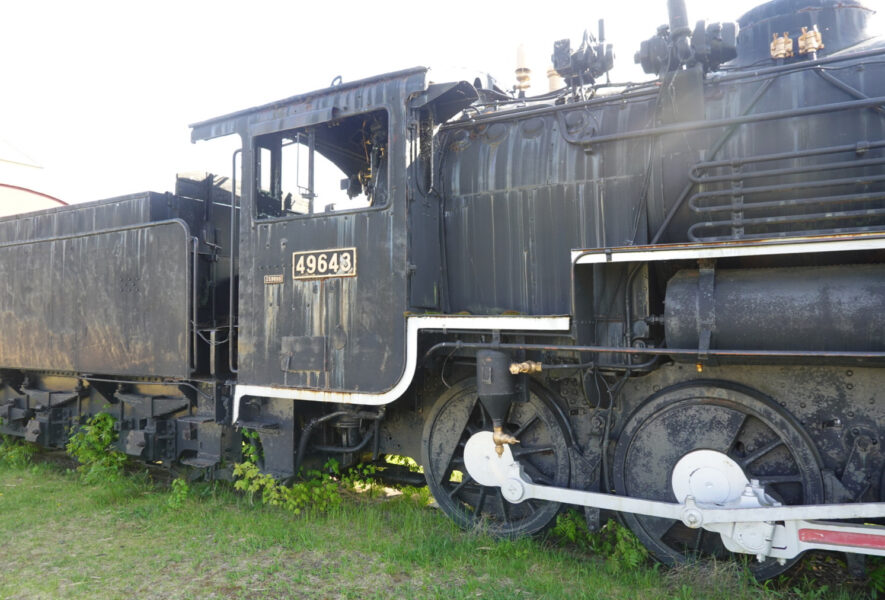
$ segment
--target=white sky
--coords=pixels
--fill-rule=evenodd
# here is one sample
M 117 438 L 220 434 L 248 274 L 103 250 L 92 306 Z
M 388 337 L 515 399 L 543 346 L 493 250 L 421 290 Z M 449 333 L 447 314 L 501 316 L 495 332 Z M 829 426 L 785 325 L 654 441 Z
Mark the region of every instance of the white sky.
M 231 0 L 154 0 L 150 2 L 6 0 L 0 4 L 0 46 L 2 85 L 0 96 L 0 157 L 29 157 L 43 169 L 13 168 L 0 161 L 0 182 L 29 186 L 72 203 L 149 190 L 162 192 L 173 189 L 175 172 L 206 170 L 228 175 L 235 138 L 190 145 L 188 124 L 328 85 L 337 74 L 346 81 L 413 66 L 460 67 L 493 73 L 506 87 L 512 86 L 517 44 L 525 42 L 536 93 L 546 90 L 546 73 L 554 41 L 569 36 L 575 49 L 585 27 L 595 34 L 598 18 L 606 18 L 607 40 L 615 44 L 615 80 L 644 78 L 632 60 L 641 40 L 653 35 L 657 25 L 667 22 L 666 0 L 590 2 L 551 0 L 528 3 L 473 0 L 424 3 L 399 0 L 390 2 Z M 687 0 L 690 22 L 705 18 L 711 21 L 736 20 L 758 0 Z

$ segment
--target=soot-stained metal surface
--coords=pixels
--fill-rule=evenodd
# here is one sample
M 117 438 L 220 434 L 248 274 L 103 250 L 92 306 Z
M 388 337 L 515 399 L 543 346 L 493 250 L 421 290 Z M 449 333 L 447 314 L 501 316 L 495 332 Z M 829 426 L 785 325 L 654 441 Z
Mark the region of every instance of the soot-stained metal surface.
M 230 252 L 214 244 L 228 233 L 227 211 L 196 199 L 165 194 L 145 193 L 47 210 L 0 220 L 0 317 L 4 334 L 0 350 L 0 364 L 8 368 L 33 368 L 76 373 L 157 376 L 186 378 L 208 368 L 209 349 L 194 332 L 194 327 L 208 327 L 226 317 Z
M 172 377 L 190 376 L 188 333 L 191 329 L 191 252 L 187 226 L 182 222 L 168 221 L 101 232 L 58 237 L 48 240 L 11 243 L 0 246 L 0 327 L 3 331 L 5 343 L 0 346 L 0 363 L 7 367 L 128 375 L 153 374 Z
M 285 136 L 292 139 L 308 139 L 315 127 L 329 128 L 329 124 L 310 115 L 331 115 L 332 122 L 359 123 L 358 115 L 386 114 L 387 133 L 375 126 L 355 134 L 373 139 L 381 159 L 371 174 L 374 197 L 370 207 L 338 211 L 328 209 L 311 214 L 300 214 L 286 208 L 273 214 L 259 210 L 259 202 L 276 202 L 278 207 L 283 198 L 273 196 L 278 185 L 269 186 L 270 197 L 255 186 L 244 188 L 240 238 L 239 378 L 241 383 L 313 389 L 382 392 L 397 383 L 405 367 L 405 314 L 409 309 L 408 212 L 407 135 L 408 128 L 406 98 L 425 89 L 424 69 L 415 69 L 334 87 L 196 126 L 194 136 L 212 135 L 218 131 L 238 131 L 244 140 L 243 164 L 246 181 L 259 181 L 261 149 Z M 330 266 L 333 255 L 339 268 L 353 255 L 357 272 L 335 277 Z M 296 255 L 305 259 L 300 272 Z M 326 275 L 319 269 L 325 260 Z M 315 350 L 322 347 L 322 359 Z
M 572 274 L 563 259 L 571 249 L 639 245 L 652 242 L 735 240 L 879 231 L 885 224 L 882 165 L 885 120 L 876 105 L 862 106 L 863 99 L 885 95 L 883 62 L 847 57 L 836 64 L 817 68 L 796 68 L 761 74 L 735 72 L 702 79 L 699 71 L 681 71 L 662 80 L 663 92 L 638 91 L 626 96 L 600 97 L 574 104 L 549 104 L 479 114 L 445 126 L 440 135 L 440 184 L 444 216 L 446 280 L 450 310 L 483 313 L 514 311 L 531 314 L 549 314 L 567 311 L 571 300 L 564 286 Z

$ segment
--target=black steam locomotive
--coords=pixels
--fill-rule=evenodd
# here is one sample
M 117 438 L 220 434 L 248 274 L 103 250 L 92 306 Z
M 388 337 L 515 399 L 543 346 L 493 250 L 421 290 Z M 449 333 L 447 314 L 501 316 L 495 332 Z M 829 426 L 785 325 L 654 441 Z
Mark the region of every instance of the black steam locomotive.
M 885 533 L 869 523 L 885 517 L 885 50 L 867 27 L 872 11 L 857 0 L 771 0 L 731 24 L 690 23 L 682 0 L 669 0 L 670 20 L 635 56 L 656 81 L 616 86 L 603 79 L 612 64 L 611 46 L 590 36 L 574 51 L 568 41 L 555 43 L 553 61 L 564 86 L 539 97 L 504 92 L 488 80 L 431 83 L 423 67 L 346 83 L 195 124 L 192 140 L 240 135 L 230 178 L 178 179 L 175 194 L 146 193 L 0 219 L 0 432 L 58 448 L 86 416 L 107 411 L 116 417 L 120 450 L 146 461 L 184 464 L 219 474 L 239 459 L 244 429 L 258 434 L 265 472 L 286 479 L 333 456 L 346 465 L 397 455 L 415 457 L 440 508 L 465 527 L 480 523 L 499 535 L 533 534 L 548 526 L 565 503 L 584 507 L 589 527 L 616 511 L 659 560 L 670 563 L 699 554 L 750 553 L 759 578 L 777 574 L 807 548 L 885 555 Z M 385 476 L 412 482 L 416 474 L 387 465 Z

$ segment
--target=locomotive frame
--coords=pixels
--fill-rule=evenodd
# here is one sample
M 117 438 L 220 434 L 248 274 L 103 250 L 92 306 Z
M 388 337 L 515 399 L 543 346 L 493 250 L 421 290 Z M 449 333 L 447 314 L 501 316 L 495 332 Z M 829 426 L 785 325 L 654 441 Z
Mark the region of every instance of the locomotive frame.
M 811 0 L 816 11 L 797 11 L 796 0 L 774 0 L 744 16 L 739 40 L 734 27 L 701 23 L 691 30 L 683 2 L 670 0 L 670 26 L 644 44 L 636 59 L 661 79 L 608 94 L 594 81 L 611 67 L 610 46 L 587 43 L 575 52 L 559 41 L 552 58 L 569 86 L 534 99 L 514 98 L 481 82 L 430 83 L 423 67 L 338 85 L 192 125 L 192 141 L 239 135 L 230 182 L 178 180 L 175 194 L 142 194 L 0 219 L 0 432 L 58 448 L 85 417 L 105 410 L 116 417 L 120 449 L 141 460 L 189 465 L 220 477 L 239 459 L 244 428 L 259 434 L 263 470 L 285 480 L 333 455 L 347 465 L 392 454 L 415 457 L 441 509 L 465 527 L 480 523 L 499 535 L 533 534 L 549 526 L 564 503 L 583 507 L 591 528 L 616 511 L 658 559 L 671 564 L 697 554 L 755 554 L 757 577 L 773 577 L 811 547 L 885 556 L 885 537 L 878 527 L 853 523 L 885 518 L 882 391 L 885 356 L 885 157 L 883 44 L 864 29 L 870 11 L 857 1 Z M 324 159 L 342 172 L 340 200 L 330 203 L 320 189 Z M 417 483 L 415 474 L 385 464 L 384 477 Z M 798 53 L 787 57 L 784 28 L 796 34 Z

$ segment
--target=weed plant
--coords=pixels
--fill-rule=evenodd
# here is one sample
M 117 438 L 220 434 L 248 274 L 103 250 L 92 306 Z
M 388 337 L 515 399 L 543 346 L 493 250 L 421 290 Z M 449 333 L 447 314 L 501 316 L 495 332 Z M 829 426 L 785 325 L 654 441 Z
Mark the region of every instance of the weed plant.
M 323 466 L 322 470 L 307 470 L 301 479 L 288 484 L 279 481 L 270 474 L 262 473 L 258 465 L 262 450 L 254 442 L 254 434 L 249 433 L 245 436 L 247 440 L 243 445 L 243 462 L 234 465 L 233 474 L 235 479 L 234 488 L 246 493 L 251 505 L 257 496 L 263 504 L 281 508 L 295 515 L 299 515 L 304 511 L 309 511 L 314 514 L 328 512 L 341 506 L 342 498 L 341 491 L 359 489 L 371 492 L 374 488 L 372 477 L 376 471 L 373 465 L 364 465 L 342 472 L 336 459 L 329 459 Z
M 338 484 L 329 472 L 313 471 L 307 472 L 305 480 L 286 485 L 269 474 L 262 473 L 256 463 L 248 461 L 234 465 L 235 489 L 246 492 L 251 504 L 256 496 L 265 504 L 281 508 L 296 515 L 309 508 L 316 512 L 326 512 L 340 505 L 342 499 L 338 491 Z M 330 460 L 325 466 L 326 470 L 334 472 L 338 464 Z
M 584 518 L 578 511 L 570 510 L 558 515 L 555 525 L 551 531 L 554 541 L 560 543 L 565 542 L 578 549 L 604 557 L 607 569 L 614 574 L 651 564 L 648 551 L 633 533 L 613 520 L 606 522 L 598 532 L 590 532 Z
M 23 468 L 30 464 L 32 456 L 39 451 L 39 447 L 33 444 L 28 443 L 14 436 L 0 435 L 0 463 L 4 463 L 15 468 Z
M 167 506 L 174 509 L 178 509 L 182 507 L 187 499 L 191 494 L 191 490 L 190 485 L 186 479 L 180 477 L 173 480 L 170 485 L 170 490 L 166 502 Z
M 877 557 L 870 560 L 868 567 L 868 574 L 871 596 L 874 600 L 880 598 L 885 598 L 885 559 Z
M 114 427 L 116 419 L 108 413 L 99 413 L 89 418 L 83 425 L 73 430 L 66 447 L 67 452 L 80 463 L 78 469 L 85 483 L 98 483 L 118 479 L 122 476 L 123 468 L 127 461 L 127 456 L 113 447 L 118 437 Z

